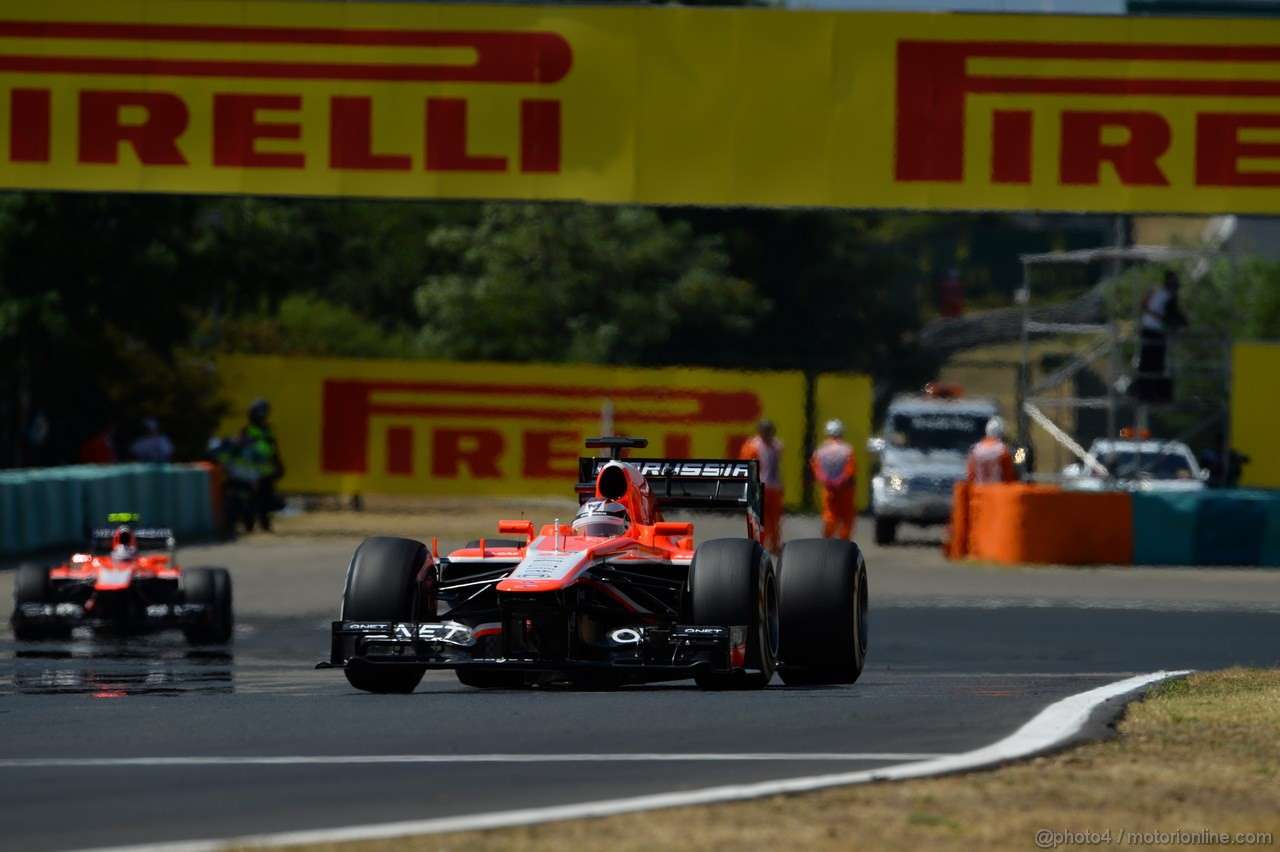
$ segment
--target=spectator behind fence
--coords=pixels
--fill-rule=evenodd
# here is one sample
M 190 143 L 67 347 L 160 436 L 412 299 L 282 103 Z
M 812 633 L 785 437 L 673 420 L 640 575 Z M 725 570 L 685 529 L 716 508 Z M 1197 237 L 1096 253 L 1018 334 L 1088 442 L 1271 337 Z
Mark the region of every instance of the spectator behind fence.
M 142 422 L 145 431 L 129 447 L 130 456 L 140 462 L 159 463 L 171 463 L 174 453 L 174 447 L 169 438 L 161 432 L 158 422 L 153 418 L 145 418 Z
M 114 421 L 108 420 L 80 446 L 78 453 L 79 461 L 84 464 L 114 464 L 117 460 L 115 438 L 117 427 Z

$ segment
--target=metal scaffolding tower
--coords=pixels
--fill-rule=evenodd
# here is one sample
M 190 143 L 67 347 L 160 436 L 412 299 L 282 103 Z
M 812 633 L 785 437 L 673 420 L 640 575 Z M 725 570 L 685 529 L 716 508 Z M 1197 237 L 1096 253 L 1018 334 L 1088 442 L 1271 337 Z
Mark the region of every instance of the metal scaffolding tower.
M 1090 468 L 1105 475 L 1105 469 L 1084 450 L 1089 441 L 1079 434 L 1078 422 L 1080 411 L 1101 412 L 1105 417 L 1105 436 L 1116 437 L 1122 427 L 1148 430 L 1153 409 L 1196 413 L 1200 417 L 1176 435 L 1158 436 L 1181 441 L 1217 423 L 1222 423 L 1224 454 L 1229 441 L 1227 426 L 1230 379 L 1230 329 L 1184 329 L 1176 337 L 1166 369 L 1175 388 L 1194 377 L 1197 388 L 1214 388 L 1208 394 L 1176 394 L 1166 403 L 1136 399 L 1130 393 L 1138 376 L 1134 362 L 1137 349 L 1137 305 L 1121 305 L 1114 293 L 1121 270 L 1139 264 L 1183 264 L 1188 268 L 1183 278 L 1189 283 L 1202 276 L 1220 254 L 1218 250 L 1151 246 L 1135 246 L 1020 255 L 1024 282 L 1017 296 L 1022 306 L 1021 363 L 1018 392 L 1018 425 L 1020 442 L 1030 445 L 1032 422 L 1045 431 L 1059 445 Z M 1041 265 L 1107 263 L 1109 271 L 1098 284 L 1101 320 L 1092 322 L 1044 321 L 1033 306 L 1032 270 Z M 1032 340 L 1057 338 L 1074 349 L 1065 362 L 1037 375 L 1031 348 Z M 1079 379 L 1090 370 L 1101 379 L 1098 392 L 1081 394 Z M 1183 349 L 1196 357 L 1178 357 Z M 1036 479 L 1054 479 L 1041 473 Z

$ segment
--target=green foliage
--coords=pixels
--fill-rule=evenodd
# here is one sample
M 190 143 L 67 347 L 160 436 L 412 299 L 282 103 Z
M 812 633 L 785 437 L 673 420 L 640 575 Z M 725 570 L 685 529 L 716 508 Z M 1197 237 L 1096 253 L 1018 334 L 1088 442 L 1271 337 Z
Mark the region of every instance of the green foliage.
M 721 235 L 731 259 L 730 273 L 752 282 L 761 294 L 774 305 L 749 351 L 733 353 L 733 366 L 820 371 L 865 371 L 874 374 L 883 389 L 918 386 L 933 375 L 936 367 L 914 342 L 924 314 L 917 297 L 918 274 L 913 268 L 913 247 L 894 227 L 903 218 L 826 210 L 680 209 L 665 214 L 689 219 L 698 234 Z
M 197 457 L 216 418 L 217 388 L 206 362 L 212 349 L 293 354 L 413 357 L 412 291 L 432 267 L 425 236 L 440 223 L 474 217 L 473 205 L 83 194 L 12 193 L 0 195 L 0 355 L 7 367 L 0 388 L 0 465 L 73 460 L 80 442 L 109 418 L 120 423 L 122 447 L 143 416 L 157 416 L 183 449 Z M 52 425 L 49 442 L 34 455 L 22 440 L 26 426 L 41 411 Z
M 106 417 L 118 420 L 124 444 L 143 416 L 157 416 L 186 455 L 196 454 L 217 416 L 217 386 L 209 365 L 215 351 L 351 357 L 411 357 L 649 365 L 681 364 L 744 368 L 869 371 L 886 387 L 919 386 L 936 367 L 914 341 L 922 321 L 931 315 L 936 278 L 958 259 L 967 265 L 974 294 L 999 276 L 974 260 L 1013 226 L 1007 217 L 912 216 L 812 210 L 598 207 L 575 204 L 501 204 L 88 194 L 0 193 L 0 359 L 0 466 L 22 463 L 24 427 L 42 410 L 52 423 L 51 460 L 71 460 L 82 439 Z M 1280 322 L 1275 269 L 1258 271 L 1248 318 L 1261 333 Z
M 188 304 L 207 295 L 200 276 L 189 276 L 191 253 L 186 225 L 196 204 L 189 198 L 28 193 L 0 195 L 0 357 L 7 368 L 0 380 L 0 401 L 9 415 L 0 425 L 5 453 L 0 464 L 23 463 L 18 437 L 36 412 L 43 412 L 50 425 L 50 438 L 36 460 L 71 461 L 80 442 L 109 417 L 122 424 L 121 441 L 126 442 L 130 425 L 164 408 L 174 413 L 165 427 L 182 435 L 204 430 L 195 422 L 207 416 L 211 386 L 207 379 L 181 388 L 182 379 L 203 376 L 198 367 L 190 371 L 178 352 L 192 330 Z M 143 399 L 142 387 L 153 387 L 157 397 Z
M 1242 339 L 1280 339 L 1280 261 L 1267 261 L 1257 258 L 1246 258 L 1233 266 L 1226 260 L 1221 260 L 1214 266 L 1214 278 L 1233 283 L 1234 296 L 1224 299 L 1231 312 L 1231 324 L 1235 337 Z
M 731 350 L 750 347 L 752 332 L 769 307 L 748 283 L 727 274 L 728 259 L 715 238 L 694 236 L 684 222 L 665 223 L 654 211 L 645 208 L 572 205 L 486 205 L 477 223 L 438 227 L 427 244 L 447 260 L 448 272 L 429 276 L 415 297 L 422 323 L 421 342 L 428 356 L 447 359 L 638 364 L 684 363 L 709 349 L 708 340 Z
M 1207 266 L 1178 264 L 1136 266 L 1130 269 L 1117 278 L 1108 294 L 1110 308 L 1116 316 L 1136 318 L 1140 299 L 1147 289 L 1161 280 L 1166 270 L 1177 272 L 1182 283 L 1179 295 L 1180 304 L 1189 321 L 1188 329 L 1214 333 L 1236 339 L 1272 339 L 1280 337 L 1280 261 L 1249 257 L 1234 261 L 1220 256 Z
M 227 413 L 227 406 L 221 397 L 218 379 L 211 359 L 206 355 L 183 347 L 165 356 L 128 339 L 112 337 L 107 343 L 114 348 L 111 361 L 116 365 L 112 373 L 100 375 L 105 401 L 103 412 L 118 424 L 117 450 L 122 460 L 128 460 L 127 447 L 142 431 L 141 418 L 154 417 L 174 443 L 176 460 L 192 460 L 202 458 L 214 425 Z
M 218 348 L 222 351 L 249 354 L 268 354 L 317 357 L 408 358 L 420 357 L 421 351 L 407 332 L 388 331 L 380 325 L 357 314 L 347 307 L 309 294 L 296 294 L 284 297 L 276 313 L 255 313 L 229 317 L 221 322 Z M 211 326 L 205 325 L 205 335 L 212 336 Z

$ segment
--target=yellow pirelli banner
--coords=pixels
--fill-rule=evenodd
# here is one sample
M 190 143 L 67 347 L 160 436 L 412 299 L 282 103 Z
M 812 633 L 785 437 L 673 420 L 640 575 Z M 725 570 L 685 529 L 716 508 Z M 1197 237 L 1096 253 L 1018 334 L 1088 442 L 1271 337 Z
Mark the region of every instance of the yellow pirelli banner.
M 1276 415 L 1275 402 L 1277 379 L 1280 374 L 1280 342 L 1234 343 L 1232 352 L 1231 423 L 1231 447 L 1249 457 L 1249 462 L 1242 467 L 1241 486 L 1280 489 L 1280 444 L 1276 439 Z
M 571 496 L 586 438 L 608 433 L 648 438 L 648 449 L 634 451 L 633 457 L 735 458 L 761 418 L 771 418 L 787 448 L 782 467 L 789 502 L 800 500 L 804 462 L 805 380 L 799 372 L 734 372 L 687 368 L 631 369 L 605 367 L 291 358 L 268 356 L 225 356 L 217 364 L 234 415 L 223 424 L 223 434 L 237 434 L 253 399 L 268 399 L 287 472 L 280 488 L 296 492 L 454 495 Z M 853 422 L 859 422 L 854 410 L 841 408 Z
M 121 0 L 6 0 L 0 13 L 0 186 L 11 188 L 420 198 L 571 199 L 609 203 L 1275 214 L 1280 199 L 1280 21 L 627 7 Z

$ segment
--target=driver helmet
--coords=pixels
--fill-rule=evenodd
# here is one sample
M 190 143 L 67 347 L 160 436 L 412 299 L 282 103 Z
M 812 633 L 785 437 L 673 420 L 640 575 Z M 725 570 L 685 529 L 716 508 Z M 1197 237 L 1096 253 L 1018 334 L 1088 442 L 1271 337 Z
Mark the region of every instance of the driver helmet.
M 594 537 L 615 537 L 624 534 L 630 526 L 630 519 L 625 506 L 620 502 L 599 499 L 588 501 L 581 506 L 572 524 L 572 529 L 576 535 Z
M 1006 428 L 1003 419 L 998 416 L 993 416 L 988 421 L 985 428 L 985 432 L 988 437 L 1001 438 L 1005 435 Z
M 119 527 L 115 532 L 113 538 L 112 556 L 113 560 L 130 560 L 136 558 L 137 548 L 136 538 L 132 530 L 128 527 Z
M 837 419 L 830 419 L 825 426 L 825 432 L 827 436 L 839 438 L 843 436 L 844 432 L 844 426 L 841 420 Z

